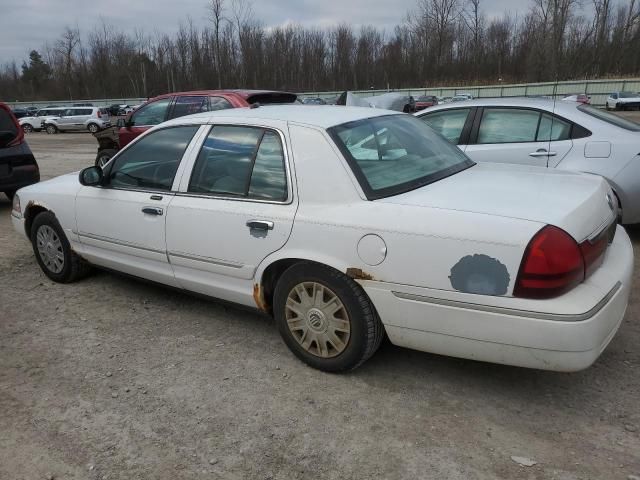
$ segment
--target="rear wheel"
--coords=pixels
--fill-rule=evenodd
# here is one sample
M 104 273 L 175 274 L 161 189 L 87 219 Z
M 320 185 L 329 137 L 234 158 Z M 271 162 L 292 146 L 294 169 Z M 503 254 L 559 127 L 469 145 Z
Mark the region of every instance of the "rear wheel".
M 90 123 L 87 127 L 88 131 L 92 133 L 97 133 L 100 129 L 98 125 L 94 123 Z
M 95 165 L 101 168 L 103 168 L 106 164 L 118 151 L 114 149 L 104 149 L 98 151 L 96 158 Z
M 56 134 L 58 133 L 58 129 L 55 125 L 49 124 L 48 123 L 45 127 L 45 132 L 46 130 L 47 134 Z
M 25 133 L 32 133 L 34 130 L 32 126 L 30 124 L 26 123 L 22 125 L 22 128 Z
M 50 212 L 42 212 L 34 219 L 31 230 L 31 240 L 36 259 L 40 267 L 47 277 L 56 282 L 63 283 L 70 283 L 82 277 L 90 270 L 90 266 L 72 250 L 69 242 L 65 235 L 63 230 L 54 214 Z
M 325 266 L 308 262 L 302 262 L 294 265 L 284 272 L 277 284 L 274 294 L 274 315 L 280 334 L 287 345 L 297 357 L 312 367 L 329 372 L 337 372 L 356 368 L 373 355 L 380 345 L 383 335 L 383 327 L 373 305 L 360 285 L 350 278 L 340 272 Z

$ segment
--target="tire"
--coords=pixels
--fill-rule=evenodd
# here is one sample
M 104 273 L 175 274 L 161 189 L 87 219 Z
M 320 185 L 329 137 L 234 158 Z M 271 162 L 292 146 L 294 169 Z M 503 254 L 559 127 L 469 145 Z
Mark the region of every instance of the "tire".
M 90 271 L 90 265 L 81 258 L 72 250 L 63 230 L 54 214 L 50 212 L 42 212 L 35 217 L 31 230 L 31 240 L 34 253 L 39 266 L 47 277 L 58 283 L 69 283 L 80 279 Z
M 57 134 L 58 132 L 58 128 L 54 125 L 50 124 L 46 124 L 48 125 L 45 125 L 45 130 L 47 134 Z
M 95 166 L 103 168 L 106 163 L 117 153 L 117 149 L 104 149 L 98 151 L 95 162 Z
M 301 262 L 292 266 L 284 272 L 278 281 L 274 294 L 274 316 L 279 332 L 287 346 L 298 358 L 312 367 L 327 372 L 338 372 L 354 369 L 371 357 L 379 347 L 384 333 L 384 328 L 372 303 L 360 285 L 350 278 L 338 271 L 323 265 L 309 262 Z M 338 324 L 341 330 L 334 330 Z M 329 341 L 331 334 L 335 340 Z
M 30 124 L 26 123 L 22 125 L 23 132 L 26 133 L 31 133 L 35 130 L 34 129 Z
M 6 191 L 4 192 L 5 194 L 9 199 L 9 200 L 13 201 L 13 199 L 15 195 L 16 191 L 14 190 L 9 190 L 11 191 Z
M 608 102 L 607 101 L 605 107 L 606 111 L 610 111 L 611 109 L 609 106 Z
M 88 124 L 87 128 L 90 133 L 97 133 L 99 130 L 100 132 L 100 127 L 98 125 L 94 123 L 89 123 L 91 124 Z

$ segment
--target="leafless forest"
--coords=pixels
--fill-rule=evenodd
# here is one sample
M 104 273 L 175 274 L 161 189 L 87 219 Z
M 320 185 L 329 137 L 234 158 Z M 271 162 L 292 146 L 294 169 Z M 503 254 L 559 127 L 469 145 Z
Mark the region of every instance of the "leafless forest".
M 640 75 L 640 0 L 531 0 L 528 11 L 490 19 L 483 11 L 483 0 L 419 0 L 403 21 L 390 32 L 370 26 L 355 27 L 347 23 L 328 29 L 310 28 L 294 25 L 271 28 L 262 24 L 248 0 L 203 0 L 202 12 L 209 20 L 206 27 L 198 27 L 188 18 L 182 21 L 176 34 L 150 33 L 141 25 L 139 30 L 125 32 L 104 22 L 82 35 L 76 27 L 69 27 L 45 45 L 34 45 L 29 58 L 0 66 L 0 96 L 7 100 L 63 99 L 154 96 L 163 92 L 207 88 L 265 88 L 301 91 L 412 87 L 423 86 L 544 81 Z

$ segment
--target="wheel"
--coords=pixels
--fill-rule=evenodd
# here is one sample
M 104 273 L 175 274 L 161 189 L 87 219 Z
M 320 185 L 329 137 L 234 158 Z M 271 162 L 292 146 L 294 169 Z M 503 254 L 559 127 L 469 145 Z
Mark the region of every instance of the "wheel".
M 274 294 L 274 317 L 281 336 L 291 351 L 302 361 L 315 368 L 329 372 L 337 372 L 356 368 L 373 355 L 380 345 L 384 330 L 381 322 L 373 305 L 360 285 L 350 278 L 338 271 L 325 266 L 309 262 L 302 262 L 292 266 L 283 273 L 276 286 Z
M 94 123 L 90 123 L 87 127 L 90 133 L 97 133 L 100 129 L 98 125 Z
M 72 250 L 63 230 L 54 214 L 50 212 L 42 212 L 36 216 L 33 222 L 31 232 L 31 240 L 35 256 L 40 267 L 48 278 L 56 282 L 67 283 L 75 281 L 88 273 L 90 266 Z
M 32 126 L 30 124 L 26 123 L 22 125 L 23 132 L 26 133 L 32 133 L 34 130 Z
M 114 149 L 105 149 L 103 150 L 99 150 L 96 158 L 95 165 L 99 167 L 103 168 L 106 164 L 118 151 Z
M 56 126 L 51 124 L 47 124 L 45 127 L 45 132 L 46 130 L 47 134 L 54 134 L 58 133 L 58 129 Z
M 607 102 L 606 101 L 605 108 L 608 112 L 609 111 L 612 109 L 609 107 L 609 103 Z
M 12 201 L 15 195 L 16 191 L 14 190 L 9 190 L 11 191 L 6 191 L 4 192 L 7 197 Z

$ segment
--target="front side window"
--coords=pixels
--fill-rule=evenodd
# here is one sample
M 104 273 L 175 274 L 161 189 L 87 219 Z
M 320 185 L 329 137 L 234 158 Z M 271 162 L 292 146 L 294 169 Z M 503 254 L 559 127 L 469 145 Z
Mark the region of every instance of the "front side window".
M 166 117 L 168 108 L 171 102 L 172 98 L 167 98 L 149 103 L 145 105 L 138 110 L 131 116 L 130 123 L 131 126 L 149 126 L 156 125 L 163 122 Z
M 196 161 L 189 185 L 189 192 L 277 201 L 285 201 L 287 192 L 283 149 L 278 135 L 272 131 L 254 127 L 234 126 L 215 126 L 208 135 Z
M 177 98 L 172 110 L 170 118 L 175 118 L 184 116 L 208 111 L 208 104 L 206 96 L 181 96 Z
M 512 143 L 535 142 L 540 116 L 539 111 L 509 108 L 492 108 L 484 110 L 478 133 L 477 143 L 482 144 L 489 144 Z
M 330 134 L 344 155 L 366 194 L 370 200 L 398 194 L 429 184 L 470 167 L 475 164 L 456 147 L 437 134 L 423 122 L 413 116 L 397 115 L 390 115 L 359 120 L 336 126 L 329 129 Z
M 420 118 L 436 131 L 442 135 L 453 144 L 458 144 L 470 109 L 460 109 L 441 111 L 425 115 Z
M 143 137 L 120 154 L 115 160 L 112 167 L 106 172 L 109 186 L 119 188 L 162 190 L 171 190 L 177 168 L 188 145 L 199 127 L 198 125 L 167 128 L 153 132 Z

